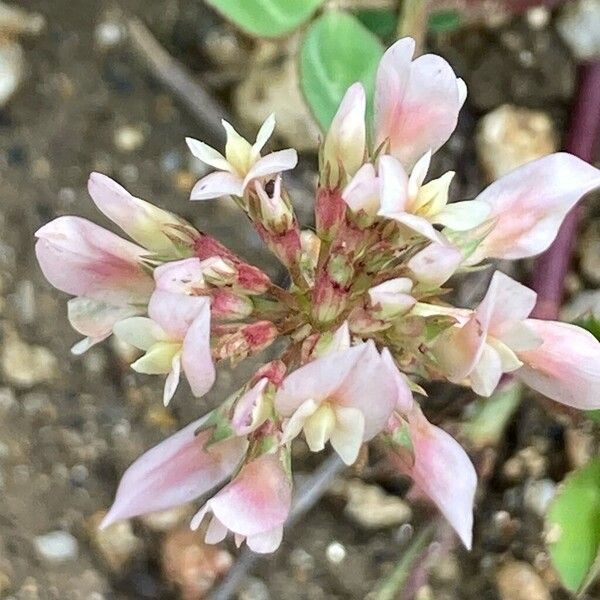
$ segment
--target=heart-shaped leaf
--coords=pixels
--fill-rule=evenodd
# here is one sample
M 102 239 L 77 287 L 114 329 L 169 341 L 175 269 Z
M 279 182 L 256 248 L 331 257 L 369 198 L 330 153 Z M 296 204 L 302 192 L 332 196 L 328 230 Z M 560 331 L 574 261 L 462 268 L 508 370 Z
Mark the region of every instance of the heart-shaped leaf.
M 251 35 L 258 37 L 279 37 L 291 32 L 309 19 L 325 0 L 206 0 L 207 3 L 240 28 Z
M 347 13 L 330 10 L 314 21 L 307 31 L 301 50 L 301 83 L 304 94 L 313 113 L 324 131 L 328 128 L 348 87 L 359 80 L 365 87 L 369 104 L 371 106 L 377 67 L 384 51 L 383 46 L 377 37 L 370 31 L 355 17 Z
M 600 567 L 600 457 L 573 473 L 564 480 L 562 489 L 551 505 L 546 518 L 547 544 L 552 561 L 565 587 L 573 592 L 582 592 L 589 586 L 598 574 Z

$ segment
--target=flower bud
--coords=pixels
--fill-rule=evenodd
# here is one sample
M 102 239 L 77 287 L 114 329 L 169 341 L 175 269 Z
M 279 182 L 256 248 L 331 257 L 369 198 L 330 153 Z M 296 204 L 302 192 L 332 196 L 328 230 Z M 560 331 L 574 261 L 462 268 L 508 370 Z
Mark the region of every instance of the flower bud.
M 419 283 L 431 288 L 441 287 L 454 273 L 459 266 L 463 258 L 462 252 L 454 246 L 432 243 L 426 247 L 415 255 L 408 261 L 407 265 L 414 275 Z
M 206 282 L 219 287 L 233 285 L 237 281 L 238 273 L 234 265 L 230 260 L 218 256 L 214 256 L 201 261 L 201 268 Z
M 384 320 L 392 319 L 408 312 L 414 305 L 417 301 L 410 295 L 413 285 L 412 279 L 402 277 L 389 280 L 370 289 L 368 293 L 375 314 L 380 318 Z
M 233 321 L 242 320 L 248 317 L 253 311 L 253 302 L 247 297 L 224 289 L 214 290 L 212 295 L 211 308 L 211 312 L 214 318 L 218 320 Z
M 266 230 L 273 234 L 280 235 L 286 232 L 293 226 L 294 220 L 294 216 L 292 208 L 289 202 L 282 196 L 281 183 L 281 175 L 278 175 L 274 181 L 270 181 L 264 186 L 258 181 L 255 182 L 255 190 L 258 197 L 262 224 Z
M 330 187 L 338 187 L 341 182 L 354 175 L 364 160 L 366 137 L 365 117 L 366 101 L 365 91 L 361 83 L 355 83 L 347 91 L 330 126 L 324 142 L 322 153 L 323 170 L 326 174 L 327 179 L 324 183 Z
M 235 330 L 226 331 L 218 340 L 215 346 L 215 354 L 217 358 L 222 359 L 229 358 L 234 364 L 252 354 L 258 353 L 268 347 L 278 337 L 278 331 L 275 325 L 269 321 L 257 321 L 259 322 L 239 326 L 235 326 Z
M 315 217 L 317 234 L 321 240 L 332 240 L 345 218 L 347 205 L 342 198 L 340 190 L 336 189 L 330 189 L 326 187 L 322 187 L 317 190 L 315 202 Z

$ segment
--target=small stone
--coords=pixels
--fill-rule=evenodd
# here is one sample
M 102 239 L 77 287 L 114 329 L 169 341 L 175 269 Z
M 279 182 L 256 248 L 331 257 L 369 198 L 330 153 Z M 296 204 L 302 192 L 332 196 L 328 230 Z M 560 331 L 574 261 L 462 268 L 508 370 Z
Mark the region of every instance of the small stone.
M 545 28 L 548 24 L 550 20 L 551 16 L 550 12 L 547 7 L 543 6 L 537 6 L 528 10 L 526 15 L 527 21 L 530 27 L 536 30 L 540 30 Z
M 345 497 L 347 501 L 344 513 L 351 519 L 361 526 L 367 529 L 374 529 L 397 526 L 407 522 L 412 518 L 412 512 L 409 506 L 401 498 L 386 493 L 380 486 L 367 484 L 358 479 L 339 481 L 332 491 Z
M 537 481 L 533 480 L 528 482 L 525 487 L 524 496 L 524 503 L 526 507 L 540 518 L 544 517 L 549 506 L 556 493 L 556 483 L 549 479 L 543 479 Z
M 327 546 L 326 551 L 326 556 L 328 561 L 333 564 L 337 565 L 344 561 L 347 553 L 345 547 L 341 543 L 337 542 L 332 542 Z
M 41 383 L 47 383 L 54 380 L 57 372 L 57 359 L 47 348 L 36 345 L 30 345 L 21 340 L 16 332 L 5 326 L 4 335 L 4 341 L 1 356 L 2 370 L 7 381 L 21 388 L 28 388 Z
M 195 511 L 194 507 L 190 504 L 186 504 L 162 511 L 147 514 L 142 517 L 143 523 L 150 529 L 157 532 L 165 532 L 190 519 Z
M 522 165 L 526 163 L 556 151 L 558 147 L 558 137 L 553 122 L 546 113 L 505 104 L 484 116 L 479 123 L 476 143 L 478 155 L 488 181 L 493 181 Z
M 112 571 L 117 573 L 123 570 L 124 568 L 142 548 L 142 542 L 133 532 L 130 521 L 120 521 L 101 530 L 99 526 L 106 513 L 105 511 L 99 511 L 92 516 L 89 521 L 89 534 L 91 539 L 92 545 L 103 560 Z
M 74 560 L 78 557 L 78 542 L 70 533 L 59 530 L 35 537 L 34 541 L 34 546 L 38 557 L 49 565 L 58 564 Z
M 215 546 L 209 545 L 203 542 L 201 533 L 192 531 L 186 525 L 176 530 L 169 532 L 165 538 L 161 550 L 163 572 L 167 579 L 178 586 L 183 600 L 200 600 L 204 598 L 215 582 L 227 572 L 231 566 L 233 561 L 232 557 L 227 551 Z
M 125 152 L 131 152 L 141 147 L 145 140 L 145 136 L 142 130 L 138 127 L 127 125 L 116 130 L 114 134 L 114 143 L 118 150 Z
M 541 578 L 527 562 L 515 561 L 506 564 L 497 571 L 496 578 L 496 583 L 501 600 L 551 600 L 551 595 Z
M 122 24 L 115 21 L 105 21 L 98 24 L 94 33 L 96 43 L 99 48 L 104 49 L 113 48 L 122 42 L 125 36 L 125 30 Z
M 600 2 L 596 0 L 577 0 L 566 3 L 556 23 L 557 30 L 576 58 L 582 61 L 594 60 L 600 57 Z

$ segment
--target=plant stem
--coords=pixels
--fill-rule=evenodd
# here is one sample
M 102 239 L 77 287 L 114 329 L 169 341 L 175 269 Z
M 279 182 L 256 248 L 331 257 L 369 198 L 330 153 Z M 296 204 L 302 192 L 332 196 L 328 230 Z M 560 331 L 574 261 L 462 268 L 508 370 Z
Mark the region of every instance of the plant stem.
M 417 535 L 410 545 L 404 552 L 395 568 L 375 591 L 367 597 L 370 600 L 394 600 L 402 597 L 401 595 L 413 571 L 413 567 L 417 560 L 421 558 L 427 547 L 432 541 L 437 523 L 432 522 Z
M 537 303 L 532 316 L 544 319 L 557 319 L 563 297 L 565 279 L 570 265 L 579 224 L 585 208 L 580 204 L 571 211 L 563 223 L 555 240 L 548 250 L 537 258 L 534 265 L 531 285 L 538 295 Z M 593 160 L 600 129 L 600 60 L 580 66 L 577 96 L 572 111 L 571 121 L 564 146 L 565 150 L 589 162 Z
M 400 11 L 397 30 L 397 38 L 412 37 L 415 41 L 415 55 L 417 56 L 422 53 L 425 43 L 425 39 L 427 32 L 427 23 L 429 11 L 429 0 L 403 0 Z

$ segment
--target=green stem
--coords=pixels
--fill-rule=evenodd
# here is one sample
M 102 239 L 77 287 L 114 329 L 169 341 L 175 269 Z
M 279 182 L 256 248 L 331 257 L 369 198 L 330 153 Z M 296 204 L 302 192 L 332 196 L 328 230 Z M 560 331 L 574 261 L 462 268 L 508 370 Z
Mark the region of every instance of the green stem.
M 370 600 L 395 600 L 401 597 L 401 594 L 411 574 L 414 563 L 421 557 L 433 538 L 436 524 L 432 522 L 418 534 L 401 557 L 397 565 L 376 590 L 367 597 Z
M 415 56 L 420 55 L 424 49 L 427 30 L 427 26 L 429 9 L 429 4 L 428 0 L 403 0 L 400 10 L 397 31 L 398 38 L 409 37 L 413 37 L 416 43 Z

